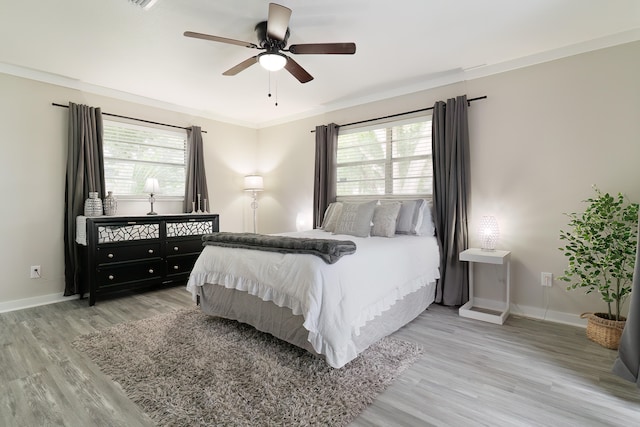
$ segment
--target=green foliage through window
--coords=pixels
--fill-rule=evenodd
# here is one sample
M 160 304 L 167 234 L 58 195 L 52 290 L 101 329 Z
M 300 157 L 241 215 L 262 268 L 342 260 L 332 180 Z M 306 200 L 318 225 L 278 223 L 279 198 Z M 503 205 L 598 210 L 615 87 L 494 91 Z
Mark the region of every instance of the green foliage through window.
M 187 137 L 186 132 L 160 129 L 105 120 L 103 128 L 104 140 L 103 150 L 104 154 L 106 190 L 111 191 L 118 196 L 149 196 L 142 191 L 147 177 L 157 178 L 160 186 L 159 196 L 184 197 L 185 189 Z
M 337 159 L 337 196 L 414 195 L 432 195 L 432 187 L 431 117 L 420 118 L 389 123 L 365 129 L 356 129 L 340 133 L 338 138 Z

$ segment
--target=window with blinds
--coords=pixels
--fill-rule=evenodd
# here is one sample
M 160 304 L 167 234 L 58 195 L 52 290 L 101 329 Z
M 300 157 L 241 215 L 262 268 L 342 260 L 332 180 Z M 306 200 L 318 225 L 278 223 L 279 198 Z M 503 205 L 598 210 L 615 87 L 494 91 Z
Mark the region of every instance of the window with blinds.
M 338 197 L 393 195 L 411 195 L 430 196 L 432 192 L 432 183 L 431 116 L 387 123 L 380 125 L 343 131 L 339 133 L 337 152 L 337 193 Z
M 106 190 L 114 192 L 118 197 L 127 196 L 133 197 L 148 196 L 143 190 L 147 178 L 152 177 L 158 179 L 160 187 L 159 197 L 184 197 L 185 189 L 187 142 L 187 136 L 185 131 L 175 131 L 104 120 L 103 125 L 103 146 Z

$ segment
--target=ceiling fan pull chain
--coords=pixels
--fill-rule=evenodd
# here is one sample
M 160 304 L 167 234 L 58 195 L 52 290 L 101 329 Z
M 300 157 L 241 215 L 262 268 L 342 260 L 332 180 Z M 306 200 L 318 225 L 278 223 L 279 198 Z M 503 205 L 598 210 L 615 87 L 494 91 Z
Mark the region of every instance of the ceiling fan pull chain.
M 276 75 L 275 84 L 275 105 L 277 108 L 278 104 L 278 80 Z
M 268 97 L 270 97 L 272 96 L 271 91 L 271 73 L 269 70 L 268 75 Z

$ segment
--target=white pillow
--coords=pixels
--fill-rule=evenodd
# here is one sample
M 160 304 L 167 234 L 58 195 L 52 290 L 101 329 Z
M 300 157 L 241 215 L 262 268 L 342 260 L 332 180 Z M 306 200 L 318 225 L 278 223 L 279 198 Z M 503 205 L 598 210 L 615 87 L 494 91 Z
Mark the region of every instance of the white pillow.
M 336 224 L 340 216 L 342 209 L 342 202 L 334 202 L 330 203 L 326 210 L 321 227 L 324 230 L 328 232 L 334 232 Z
M 358 237 L 368 237 L 371 229 L 371 222 L 377 201 L 374 200 L 370 202 L 356 203 L 342 203 L 342 209 L 335 228 L 334 234 L 343 234 L 352 235 Z
M 433 221 L 432 212 L 432 207 L 429 202 L 425 201 L 423 208 L 423 212 L 421 224 L 418 230 L 418 235 L 425 236 L 431 236 L 435 235 L 435 226 Z
M 424 207 L 427 204 L 425 199 L 414 199 L 410 200 L 402 200 L 400 211 L 398 215 L 396 227 L 396 234 L 412 234 L 416 235 L 419 234 L 420 227 L 422 222 Z
M 387 203 L 381 204 L 375 206 L 374 212 L 372 220 L 373 224 L 371 231 L 371 236 L 392 237 L 396 234 L 396 225 L 397 219 L 401 206 L 401 202 L 391 202 Z

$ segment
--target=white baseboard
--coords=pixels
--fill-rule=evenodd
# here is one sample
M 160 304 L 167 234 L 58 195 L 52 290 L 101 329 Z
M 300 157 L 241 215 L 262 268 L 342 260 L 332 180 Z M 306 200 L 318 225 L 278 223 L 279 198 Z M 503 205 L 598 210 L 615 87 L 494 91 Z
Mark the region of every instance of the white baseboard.
M 52 294 L 4 302 L 0 302 L 0 313 L 8 312 L 18 310 L 49 304 L 72 300 L 79 299 L 79 295 L 66 296 L 66 298 L 63 293 L 55 293 L 57 294 Z
M 527 306 L 511 303 L 510 306 L 510 313 L 514 315 L 530 318 L 586 328 L 587 324 L 587 319 L 581 319 L 580 315 L 544 309 L 537 307 Z M 503 310 L 504 306 L 504 302 L 478 298 L 474 298 L 474 305 L 494 310 Z
M 511 304 L 511 314 L 529 318 L 542 320 L 574 326 L 586 328 L 587 324 L 587 319 L 580 319 L 580 315 L 550 310 L 546 310 L 542 308 Z

